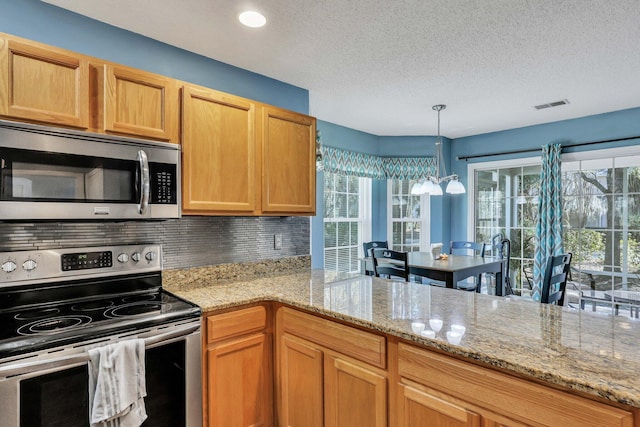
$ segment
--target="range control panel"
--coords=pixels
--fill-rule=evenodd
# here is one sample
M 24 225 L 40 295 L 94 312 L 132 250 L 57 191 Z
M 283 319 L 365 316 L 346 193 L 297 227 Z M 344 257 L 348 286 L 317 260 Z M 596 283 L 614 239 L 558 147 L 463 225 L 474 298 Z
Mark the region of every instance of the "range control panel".
M 111 251 L 100 251 L 98 252 L 87 252 L 67 254 L 62 254 L 61 259 L 61 266 L 63 271 L 99 268 L 108 268 L 113 266 L 112 260 L 113 260 Z
M 162 269 L 162 250 L 161 245 L 126 245 L 102 247 L 67 248 L 59 249 L 7 252 L 0 253 L 0 287 L 36 283 L 41 283 L 84 277 L 97 277 L 135 273 L 158 271 Z

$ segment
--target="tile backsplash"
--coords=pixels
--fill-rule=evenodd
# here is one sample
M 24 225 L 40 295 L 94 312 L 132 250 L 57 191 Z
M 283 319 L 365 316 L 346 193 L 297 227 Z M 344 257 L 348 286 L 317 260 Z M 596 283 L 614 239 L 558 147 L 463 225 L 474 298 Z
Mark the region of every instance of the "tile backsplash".
M 159 243 L 163 245 L 164 268 L 184 268 L 231 263 L 249 262 L 310 254 L 310 217 L 188 217 L 159 221 L 80 222 L 38 222 L 26 223 L 0 222 L 0 252 L 22 250 L 146 243 Z M 282 234 L 282 249 L 274 250 L 274 234 Z

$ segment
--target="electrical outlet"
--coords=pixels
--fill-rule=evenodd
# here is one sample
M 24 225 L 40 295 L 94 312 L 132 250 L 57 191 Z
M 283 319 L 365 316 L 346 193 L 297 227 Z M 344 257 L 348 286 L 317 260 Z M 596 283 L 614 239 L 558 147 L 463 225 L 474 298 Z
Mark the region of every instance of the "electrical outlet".
M 281 250 L 282 248 L 282 234 L 275 234 L 274 237 L 274 249 L 277 250 Z

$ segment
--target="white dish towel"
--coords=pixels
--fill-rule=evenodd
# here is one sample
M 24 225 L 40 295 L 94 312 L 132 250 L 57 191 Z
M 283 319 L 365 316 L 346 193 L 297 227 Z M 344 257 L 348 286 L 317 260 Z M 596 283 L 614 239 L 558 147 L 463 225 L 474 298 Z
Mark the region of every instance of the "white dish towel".
M 145 342 L 141 339 L 132 339 L 89 350 L 89 387 L 90 419 L 91 427 L 139 427 L 147 417 L 144 401 L 146 394 L 145 371 Z

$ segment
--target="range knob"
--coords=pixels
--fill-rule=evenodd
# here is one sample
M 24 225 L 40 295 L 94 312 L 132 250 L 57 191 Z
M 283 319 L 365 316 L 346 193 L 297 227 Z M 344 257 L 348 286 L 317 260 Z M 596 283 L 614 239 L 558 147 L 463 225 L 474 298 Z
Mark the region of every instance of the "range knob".
M 152 251 L 145 253 L 145 257 L 148 262 L 151 262 L 156 259 L 157 256 L 155 252 L 150 252 Z
M 129 260 L 129 256 L 126 254 L 124 253 L 122 253 L 117 256 L 117 260 L 121 263 L 125 263 Z
M 17 265 L 12 261 L 6 261 L 6 262 L 2 264 L 2 270 L 6 273 L 10 273 L 14 271 L 17 267 Z
M 131 257 L 133 261 L 137 263 L 138 262 L 141 260 L 141 254 L 138 252 L 134 252 Z
M 32 259 L 27 259 L 22 265 L 23 269 L 29 272 L 35 269 L 36 269 L 37 265 L 36 261 Z

